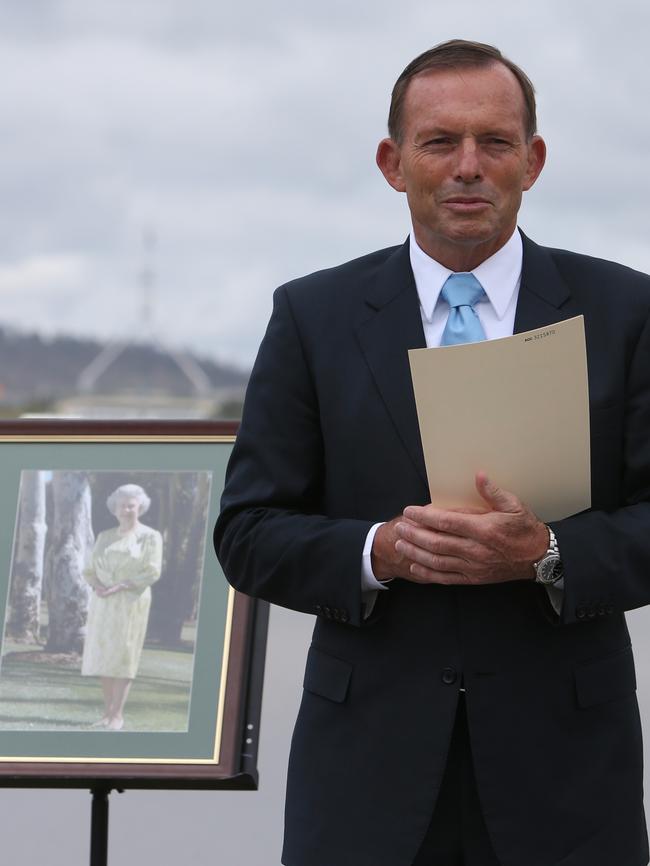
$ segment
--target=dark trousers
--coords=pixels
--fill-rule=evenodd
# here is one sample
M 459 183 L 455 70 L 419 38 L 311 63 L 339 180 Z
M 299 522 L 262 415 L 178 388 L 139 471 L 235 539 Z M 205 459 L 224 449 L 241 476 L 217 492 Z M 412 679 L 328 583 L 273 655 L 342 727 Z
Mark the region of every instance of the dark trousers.
M 447 763 L 439 796 L 430 825 L 419 852 L 412 866 L 501 866 L 492 848 L 483 818 L 475 780 L 468 730 L 464 693 L 461 691 Z

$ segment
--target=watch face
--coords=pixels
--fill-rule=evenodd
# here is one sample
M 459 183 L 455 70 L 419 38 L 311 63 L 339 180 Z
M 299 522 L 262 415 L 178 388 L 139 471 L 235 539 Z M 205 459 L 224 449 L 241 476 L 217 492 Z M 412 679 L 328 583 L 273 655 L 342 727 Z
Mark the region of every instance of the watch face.
M 538 564 L 537 571 L 537 577 L 539 581 L 545 584 L 553 584 L 562 577 L 563 571 L 562 564 L 559 556 L 553 554 L 549 554 Z

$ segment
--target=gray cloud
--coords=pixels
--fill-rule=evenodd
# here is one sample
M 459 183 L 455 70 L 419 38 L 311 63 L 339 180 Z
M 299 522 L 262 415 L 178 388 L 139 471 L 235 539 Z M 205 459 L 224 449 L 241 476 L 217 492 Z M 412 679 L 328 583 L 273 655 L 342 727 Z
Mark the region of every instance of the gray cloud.
M 386 187 L 374 164 L 375 143 L 382 135 L 392 81 L 412 56 L 439 40 L 460 35 L 494 42 L 526 68 L 538 87 L 541 129 L 549 142 L 549 163 L 522 210 L 522 225 L 540 241 L 625 260 L 642 269 L 650 267 L 645 238 L 646 164 L 650 127 L 643 107 L 648 81 L 645 41 L 650 12 L 630 1 L 611 7 L 553 0 L 536 10 L 505 0 L 487 5 L 474 0 L 452 7 L 415 0 L 397 6 L 387 2 L 302 4 L 281 0 L 271 6 L 172 0 L 59 1 L 0 6 L 0 129 L 4 142 L 0 173 L 0 270 L 34 274 L 34 265 L 63 257 L 84 263 L 63 284 L 55 269 L 22 292 L 0 283 L 4 322 L 45 331 L 109 334 L 138 327 L 136 273 L 141 264 L 140 236 L 145 225 L 157 227 L 156 329 L 164 339 L 250 364 L 269 313 L 272 288 L 286 279 L 404 239 L 409 217 L 401 197 Z M 63 291 L 75 302 L 59 303 Z

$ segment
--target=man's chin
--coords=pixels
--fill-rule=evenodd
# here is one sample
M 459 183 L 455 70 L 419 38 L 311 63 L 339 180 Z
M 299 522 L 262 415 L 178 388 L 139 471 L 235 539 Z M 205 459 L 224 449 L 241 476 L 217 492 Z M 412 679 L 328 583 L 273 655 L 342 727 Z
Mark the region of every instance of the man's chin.
M 477 246 L 490 243 L 496 240 L 499 234 L 495 228 L 477 224 L 468 219 L 463 225 L 456 225 L 450 228 L 444 236 L 451 243 L 463 246 Z
M 414 226 L 420 223 L 425 232 L 431 237 L 438 237 L 441 241 L 461 245 L 471 245 L 487 243 L 496 238 L 503 232 L 502 227 L 487 219 L 485 213 L 458 213 L 449 215 L 447 219 L 439 220 L 440 214 L 435 214 L 439 219 L 426 220 L 428 219 L 414 220 Z

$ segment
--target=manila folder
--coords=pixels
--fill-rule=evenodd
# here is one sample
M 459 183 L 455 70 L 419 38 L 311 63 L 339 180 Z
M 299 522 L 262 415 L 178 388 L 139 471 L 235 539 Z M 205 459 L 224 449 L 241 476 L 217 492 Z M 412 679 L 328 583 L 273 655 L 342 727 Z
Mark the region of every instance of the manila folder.
M 420 430 L 432 504 L 445 508 L 486 507 L 475 488 L 475 474 L 482 469 L 497 486 L 517 494 L 544 522 L 561 519 L 591 506 L 588 380 L 583 316 L 505 338 L 438 348 L 409 350 L 409 355 Z

